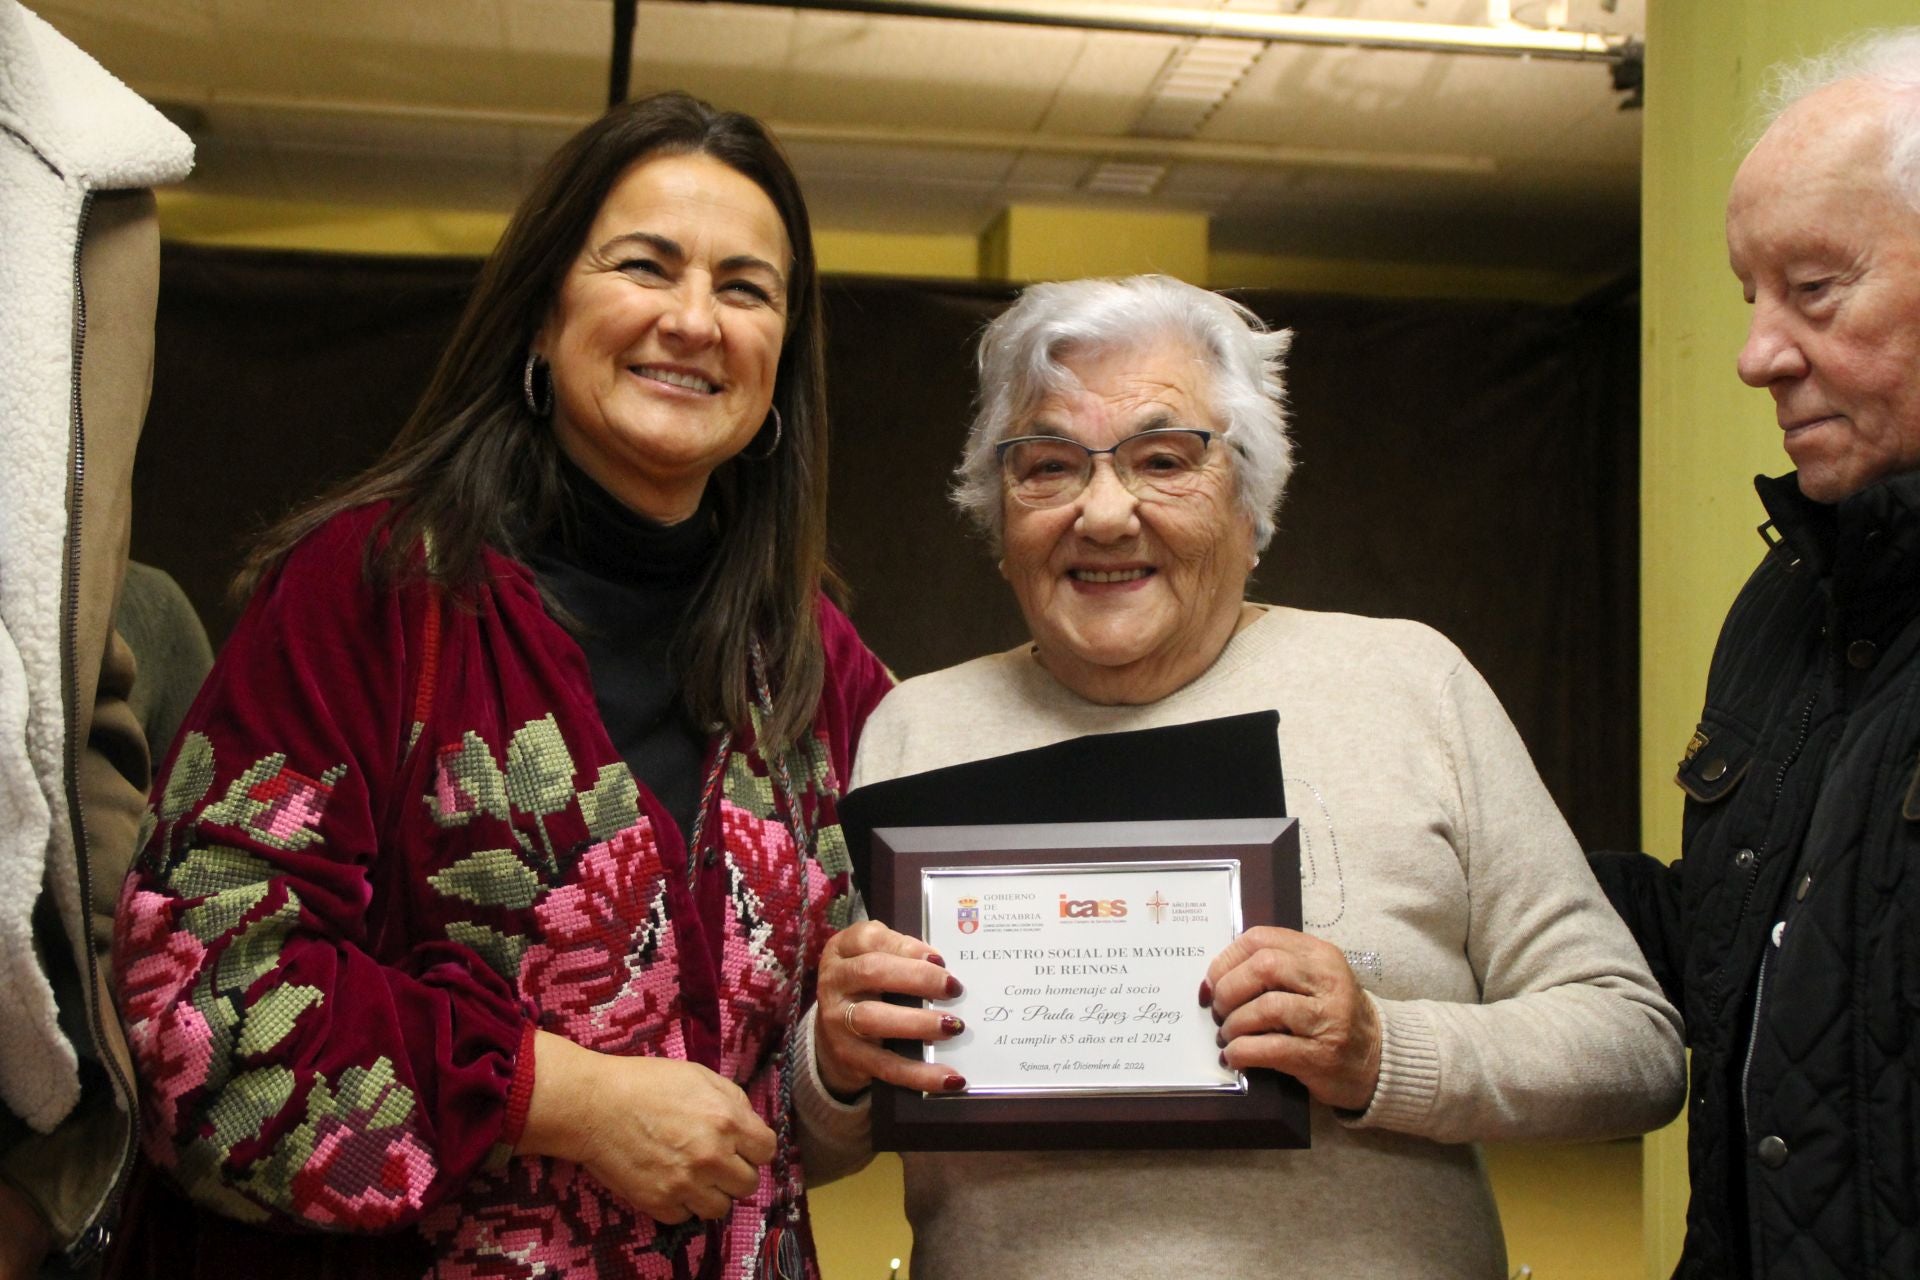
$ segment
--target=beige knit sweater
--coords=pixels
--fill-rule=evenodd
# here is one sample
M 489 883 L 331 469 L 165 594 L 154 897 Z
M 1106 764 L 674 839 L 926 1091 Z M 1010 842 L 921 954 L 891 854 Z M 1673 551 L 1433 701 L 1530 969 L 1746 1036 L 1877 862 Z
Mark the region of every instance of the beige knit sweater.
M 915 1280 L 994 1276 L 1422 1278 L 1507 1276 L 1502 1231 L 1474 1142 L 1492 1139 L 1595 1138 L 1640 1132 L 1671 1118 L 1685 1095 L 1679 1022 L 1605 899 L 1492 691 L 1452 644 L 1418 623 L 1273 608 L 1234 637 L 1218 661 L 1193 683 L 1149 707 L 1088 704 L 1051 679 L 1025 647 L 905 682 L 884 701 L 864 729 L 853 785 L 1040 746 L 1083 734 L 1137 729 L 1276 708 L 1289 812 L 1301 821 L 1304 928 L 1339 945 L 1380 1012 L 1384 1038 L 1379 1088 L 1367 1113 L 1347 1121 L 1316 1105 L 1309 1151 L 909 1154 L 904 1158 Z M 865 1159 L 865 1108 L 837 1106 L 809 1072 L 798 1097 L 815 1180 Z

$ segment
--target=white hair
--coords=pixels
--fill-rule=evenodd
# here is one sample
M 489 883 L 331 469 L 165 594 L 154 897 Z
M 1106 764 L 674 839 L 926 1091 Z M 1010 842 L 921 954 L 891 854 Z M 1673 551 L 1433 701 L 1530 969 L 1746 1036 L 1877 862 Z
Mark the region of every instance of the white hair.
M 1078 387 L 1077 379 L 1060 363 L 1061 358 L 1148 351 L 1170 341 L 1188 346 L 1209 370 L 1207 393 L 1234 467 L 1238 502 L 1254 528 L 1256 551 L 1266 547 L 1293 463 L 1284 407 L 1283 361 L 1292 337 L 1290 330 L 1271 330 L 1245 306 L 1206 290 L 1157 274 L 1118 279 L 1094 279 L 1033 285 L 983 332 L 978 349 L 979 399 L 951 490 L 955 502 L 999 549 L 1003 522 L 1003 490 L 994 445 L 1025 430 L 1027 417 L 1044 398 Z
M 1846 81 L 1861 80 L 1886 91 L 1887 103 L 1883 120 L 1887 140 L 1886 179 L 1890 188 L 1916 210 L 1920 210 L 1920 27 L 1864 30 L 1819 54 L 1773 67 L 1762 95 L 1760 131 L 1770 126 L 1783 112 L 1815 92 Z

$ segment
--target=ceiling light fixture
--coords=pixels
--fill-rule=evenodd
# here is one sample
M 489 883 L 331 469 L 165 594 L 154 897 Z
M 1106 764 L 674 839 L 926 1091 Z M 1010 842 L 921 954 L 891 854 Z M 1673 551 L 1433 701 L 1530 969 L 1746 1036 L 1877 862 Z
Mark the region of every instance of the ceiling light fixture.
M 1121 3 L 1032 0 L 726 0 L 751 6 L 966 20 L 1143 33 L 1366 48 L 1617 63 L 1629 43 L 1629 37 L 1569 30 L 1542 30 L 1524 26 L 1491 26 L 1360 19 Z
M 1108 161 L 1098 166 L 1082 185 L 1082 190 L 1100 194 L 1131 196 L 1144 196 L 1152 194 L 1166 174 L 1167 165 L 1155 163 L 1131 163 L 1116 161 Z

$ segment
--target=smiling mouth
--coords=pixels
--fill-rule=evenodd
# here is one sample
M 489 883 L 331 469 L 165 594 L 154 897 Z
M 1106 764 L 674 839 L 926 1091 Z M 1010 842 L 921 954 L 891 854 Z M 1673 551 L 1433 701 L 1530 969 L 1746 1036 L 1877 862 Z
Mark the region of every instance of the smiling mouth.
M 718 385 L 692 373 L 660 367 L 643 365 L 631 367 L 631 371 L 643 377 L 706 395 L 717 394 L 720 389 Z
M 1070 569 L 1067 574 L 1072 580 L 1093 584 L 1103 584 L 1122 583 L 1140 580 L 1152 575 L 1156 570 L 1146 567 L 1129 569 L 1109 570 Z

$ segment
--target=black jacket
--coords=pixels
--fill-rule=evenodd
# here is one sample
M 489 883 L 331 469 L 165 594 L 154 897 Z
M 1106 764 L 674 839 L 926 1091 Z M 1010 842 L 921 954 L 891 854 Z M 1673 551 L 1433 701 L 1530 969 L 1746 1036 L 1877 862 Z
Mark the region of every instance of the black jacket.
M 1793 478 L 1756 480 L 1778 538 L 1733 605 L 1713 657 L 1704 712 L 1675 780 L 1687 792 L 1682 859 L 1670 868 L 1643 854 L 1596 854 L 1595 870 L 1685 1020 L 1692 1061 L 1689 1150 L 1692 1194 L 1679 1277 L 1920 1278 L 1920 738 L 1920 474 L 1902 475 L 1829 507 L 1803 499 Z

